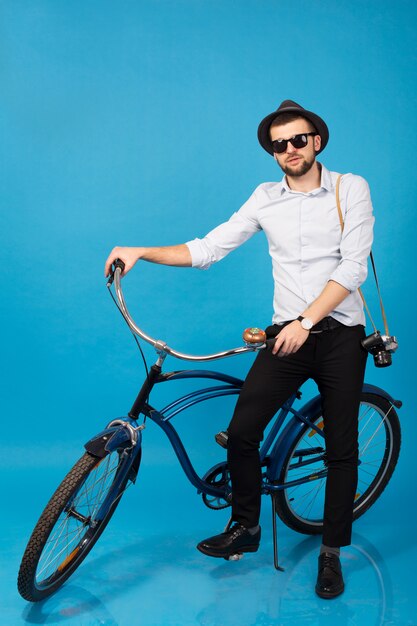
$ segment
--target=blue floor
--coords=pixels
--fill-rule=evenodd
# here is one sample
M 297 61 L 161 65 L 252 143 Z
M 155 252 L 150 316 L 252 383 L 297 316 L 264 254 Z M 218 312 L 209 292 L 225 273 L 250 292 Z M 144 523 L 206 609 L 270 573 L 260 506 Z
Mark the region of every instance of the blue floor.
M 16 578 L 21 556 L 37 515 L 65 470 L 57 466 L 26 468 L 3 470 L 2 481 L 7 513 L 2 515 L 1 552 L 2 563 L 1 578 L 0 623 L 9 626 L 20 624 L 41 624 L 127 626 L 236 626 L 296 624 L 324 626 L 365 625 L 417 625 L 417 588 L 412 566 L 417 560 L 417 541 L 414 524 L 405 521 L 396 498 L 395 477 L 378 503 L 355 524 L 352 545 L 344 549 L 342 558 L 346 587 L 345 594 L 331 601 L 320 600 L 314 593 L 317 557 L 320 538 L 300 535 L 278 523 L 281 560 L 286 572 L 275 572 L 272 561 L 272 541 L 269 502 L 265 499 L 262 515 L 263 540 L 258 553 L 246 556 L 238 562 L 211 559 L 197 552 L 195 545 L 200 539 L 221 530 L 227 519 L 227 513 L 207 510 L 169 456 L 159 464 L 150 457 L 143 463 L 138 484 L 127 492 L 107 529 L 85 562 L 60 591 L 43 603 L 31 604 L 21 599 L 16 590 Z M 176 490 L 160 491 L 161 470 L 168 470 Z

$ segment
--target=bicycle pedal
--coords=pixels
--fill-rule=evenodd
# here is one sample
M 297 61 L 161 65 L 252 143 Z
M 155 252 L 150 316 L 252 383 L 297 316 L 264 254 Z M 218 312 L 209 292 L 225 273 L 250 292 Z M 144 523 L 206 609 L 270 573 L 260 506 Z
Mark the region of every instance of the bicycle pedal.
M 215 440 L 219 445 L 225 449 L 227 449 L 228 438 L 228 434 L 227 430 L 225 431 L 221 431 L 215 435 Z
M 230 561 L 237 561 L 242 559 L 244 555 L 242 554 L 244 553 L 234 553 L 236 554 L 232 554 L 227 557 L 225 557 L 225 560 Z

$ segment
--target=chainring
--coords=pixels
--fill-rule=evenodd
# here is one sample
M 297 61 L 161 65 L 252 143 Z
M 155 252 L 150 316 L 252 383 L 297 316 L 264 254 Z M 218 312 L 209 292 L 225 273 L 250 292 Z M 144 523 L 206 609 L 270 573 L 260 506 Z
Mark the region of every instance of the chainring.
M 203 478 L 204 481 L 215 487 L 223 487 L 228 486 L 228 493 L 229 495 L 224 498 L 219 496 L 214 496 L 203 493 L 202 498 L 205 505 L 210 509 L 217 510 L 225 509 L 231 505 L 230 501 L 231 497 L 230 474 L 227 466 L 227 462 L 225 462 L 215 466 L 209 470 Z

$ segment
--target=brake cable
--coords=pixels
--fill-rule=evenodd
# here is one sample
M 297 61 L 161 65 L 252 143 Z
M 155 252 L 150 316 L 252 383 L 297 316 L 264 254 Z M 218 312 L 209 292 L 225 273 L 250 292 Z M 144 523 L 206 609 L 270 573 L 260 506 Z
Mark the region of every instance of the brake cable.
M 146 373 L 146 378 L 149 387 L 150 379 L 149 370 L 144 353 L 141 346 L 139 341 L 136 335 L 133 331 L 125 318 L 121 309 L 117 301 L 112 292 L 111 287 L 113 281 L 113 277 L 114 271 L 113 271 L 107 283 L 108 291 L 113 301 L 119 312 L 122 316 L 130 331 L 133 337 L 140 352 L 142 358 Z M 145 404 L 148 401 L 150 392 L 150 387 L 148 393 L 145 399 Z M 147 416 L 144 412 L 143 424 L 145 425 Z

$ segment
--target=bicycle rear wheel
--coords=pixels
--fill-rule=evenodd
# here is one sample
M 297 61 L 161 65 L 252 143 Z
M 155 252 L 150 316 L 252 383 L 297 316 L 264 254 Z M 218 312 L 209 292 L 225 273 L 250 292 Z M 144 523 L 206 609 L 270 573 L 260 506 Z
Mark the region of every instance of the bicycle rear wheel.
M 61 483 L 48 503 L 34 529 L 23 556 L 18 577 L 18 590 L 24 599 L 35 602 L 44 599 L 53 593 L 63 584 L 82 562 L 96 542 L 105 528 L 114 512 L 126 487 L 129 476 L 129 468 L 132 463 L 130 450 L 116 450 L 103 458 L 98 458 L 87 452 L 80 458 Z M 137 471 L 140 461 L 140 450 L 134 462 Z
M 324 439 L 313 429 L 306 425 L 292 444 L 282 468 L 278 482 L 285 485 L 294 481 L 303 480 L 302 484 L 289 485 L 284 489 L 277 492 L 275 496 L 277 513 L 285 524 L 296 531 L 307 534 L 321 534 L 323 529 L 324 489 L 327 474 L 324 451 Z M 390 402 L 383 397 L 367 393 L 362 393 L 359 414 L 359 449 L 358 486 L 354 502 L 353 519 L 355 520 L 365 513 L 379 497 L 390 480 L 399 456 L 401 441 L 400 425 L 396 411 Z M 311 420 L 320 430 L 323 426 L 323 419 L 320 412 Z

